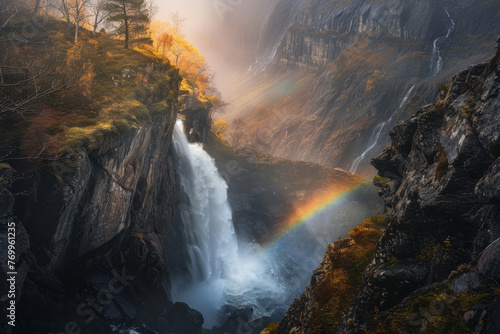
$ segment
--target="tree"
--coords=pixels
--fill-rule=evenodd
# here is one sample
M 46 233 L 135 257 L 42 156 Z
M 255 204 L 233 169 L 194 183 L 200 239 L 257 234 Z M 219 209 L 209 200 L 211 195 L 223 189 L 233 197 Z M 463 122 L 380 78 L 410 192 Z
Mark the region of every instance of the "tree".
M 94 36 L 96 32 L 99 25 L 103 23 L 107 18 L 109 14 L 106 10 L 106 8 L 107 0 L 94 0 L 89 4 L 89 8 L 92 15 L 91 16 L 92 18 L 90 24 L 93 28 L 93 34 Z
M 79 35 L 79 28 L 83 23 L 87 17 L 86 10 L 91 0 L 72 0 L 69 4 L 69 14 L 75 27 L 75 33 L 74 42 L 77 43 Z
M 148 24 L 151 22 L 145 0 L 108 0 L 105 8 L 109 13 L 107 20 L 110 22 L 118 25 L 116 30 L 118 34 L 124 36 L 124 48 L 128 50 L 130 41 L 132 40 L 134 36 L 143 36 L 147 34 L 148 30 Z
M 154 0 L 145 0 L 146 4 L 146 7 L 150 20 L 152 20 L 155 18 L 159 11 L 159 7 L 155 4 Z
M 173 25 L 174 33 L 177 35 L 183 36 L 183 28 L 184 24 L 187 19 L 184 16 L 183 18 L 177 10 L 176 12 L 172 12 L 170 15 L 170 19 Z
M 69 29 L 71 27 L 71 23 L 70 10 L 69 0 L 61 0 L 61 5 L 59 8 L 61 12 L 67 23 Z
M 159 47 L 160 49 L 161 47 L 161 52 L 162 56 L 166 57 L 166 52 L 168 52 L 172 46 L 173 45 L 174 37 L 170 34 L 166 32 L 162 34 L 161 34 L 158 39 L 157 42 L 158 46 L 157 51 Z
M 234 148 L 239 147 L 243 138 L 243 135 L 242 128 L 244 124 L 243 120 L 241 118 L 237 118 L 233 120 L 232 125 L 231 142 L 231 146 Z
M 152 21 L 150 24 L 150 33 L 153 39 L 154 45 L 156 49 L 157 52 L 160 52 L 160 39 L 163 34 L 170 34 L 174 38 L 173 34 L 173 30 L 170 24 L 166 22 L 158 21 Z
M 227 129 L 229 125 L 227 121 L 221 120 L 217 120 L 212 126 L 214 133 L 219 136 L 222 136 L 223 134 Z

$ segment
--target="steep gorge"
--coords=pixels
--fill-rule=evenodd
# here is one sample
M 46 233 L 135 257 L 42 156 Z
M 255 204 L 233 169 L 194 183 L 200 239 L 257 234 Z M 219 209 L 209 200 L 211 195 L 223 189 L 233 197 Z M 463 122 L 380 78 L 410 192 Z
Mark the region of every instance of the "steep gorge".
M 9 150 L 0 167 L 1 178 L 0 191 L 1 244 L 8 243 L 8 225 L 14 223 L 17 229 L 17 282 L 18 332 L 56 332 L 108 333 L 116 331 L 151 333 L 169 330 L 175 333 L 201 333 L 203 326 L 220 325 L 211 332 L 221 333 L 241 325 L 241 314 L 246 314 L 244 323 L 258 332 L 272 320 L 276 320 L 286 312 L 285 307 L 306 285 L 310 272 L 320 261 L 327 243 L 346 233 L 357 222 L 380 211 L 381 205 L 374 197 L 374 188 L 366 184 L 362 178 L 315 164 L 274 158 L 261 152 L 235 151 L 210 131 L 210 104 L 197 96 L 195 90 L 180 90 L 182 79 L 177 70 L 148 49 L 122 51 L 102 35 L 100 43 L 110 43 L 100 51 L 105 59 L 103 69 L 120 75 L 100 75 L 99 82 L 108 98 L 114 97 L 119 101 L 90 116 L 64 111 L 57 115 L 76 119 L 68 124 L 63 149 L 72 149 L 54 159 L 29 159 L 21 149 Z M 174 216 L 180 214 L 183 182 L 179 182 L 179 156 L 174 154 L 172 136 L 177 117 L 184 119 L 186 136 L 193 142 L 205 142 L 206 149 L 216 160 L 219 171 L 229 185 L 229 201 L 234 209 L 234 222 L 239 243 L 249 248 L 269 244 L 269 250 L 260 251 L 261 259 L 275 265 L 264 274 L 277 281 L 286 274 L 287 289 L 282 304 L 259 313 L 257 308 L 247 307 L 255 298 L 250 296 L 208 311 L 216 314 L 209 324 L 204 322 L 204 314 L 175 299 L 171 282 L 174 264 L 170 256 L 190 246 L 181 239 L 170 240 L 179 221 Z M 285 227 L 287 216 L 324 187 L 355 188 L 357 192 L 343 198 L 343 210 L 335 213 L 335 222 L 324 217 L 316 222 L 317 232 L 304 226 L 283 241 L 276 239 Z M 26 125 L 34 127 L 44 117 L 36 117 Z M 19 144 L 2 135 L 2 140 L 14 147 Z M 33 134 L 21 126 L 17 136 Z M 1 274 L 5 283 L 9 270 L 3 266 Z M 45 135 L 51 134 L 46 123 L 41 123 Z M 96 106 L 90 103 L 81 105 L 84 111 Z M 118 56 L 127 59 L 127 63 L 113 62 Z M 305 238 L 310 242 L 306 247 L 297 247 Z M 298 257 L 276 249 L 293 250 Z M 7 134 L 7 125 L 2 123 L 2 134 Z M 2 307 L 6 307 L 7 298 L 2 298 Z M 265 302 L 269 295 L 260 296 Z M 307 258 L 307 266 L 300 261 Z M 225 222 L 234 223 L 230 217 Z

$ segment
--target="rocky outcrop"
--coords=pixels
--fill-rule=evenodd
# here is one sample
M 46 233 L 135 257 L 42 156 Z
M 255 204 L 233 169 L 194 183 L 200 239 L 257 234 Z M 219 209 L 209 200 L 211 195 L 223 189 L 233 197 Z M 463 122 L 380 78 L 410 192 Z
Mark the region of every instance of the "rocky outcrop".
M 25 328 L 56 330 L 52 326 L 59 324 L 64 327 L 64 319 L 73 319 L 85 331 L 97 332 L 95 327 L 102 321 L 87 321 L 84 310 L 78 309 L 79 301 L 86 307 L 86 301 L 104 291 L 108 292 L 109 301 L 97 305 L 95 313 L 106 319 L 135 319 L 138 305 L 147 300 L 150 311 L 155 314 L 163 314 L 169 296 L 168 273 L 164 259 L 164 238 L 168 231 L 173 213 L 177 204 L 175 173 L 169 151 L 177 110 L 175 105 L 154 116 L 154 125 L 146 125 L 122 137 L 106 139 L 99 149 L 80 152 L 30 175 L 29 182 L 15 186 L 13 191 L 29 194 L 13 208 L 11 203 L 5 204 L 3 221 L 16 221 L 18 234 L 18 278 L 19 300 L 18 317 L 25 320 L 19 326 Z M 53 306 L 64 311 L 56 313 L 45 319 L 39 307 L 48 294 L 53 301 Z M 62 291 L 62 282 L 75 287 L 65 287 L 64 292 L 55 292 L 56 287 Z M 6 201 L 13 201 L 13 196 L 1 196 Z M 110 291 L 110 281 L 118 292 Z M 79 296 L 75 296 L 74 288 L 79 290 Z M 33 307 L 37 312 L 28 316 Z M 26 307 L 29 303 L 33 303 L 32 307 Z
M 467 18 L 467 25 L 459 28 L 458 33 L 467 33 L 480 35 L 500 29 L 500 26 L 493 27 L 485 22 L 495 22 L 497 4 L 491 3 L 486 6 L 477 1 L 466 3 L 454 3 L 447 1 L 432 1 L 428 0 L 410 1 L 397 0 L 384 2 L 367 0 L 363 0 L 347 2 L 338 0 L 329 2 L 327 6 L 323 0 L 312 0 L 306 2 L 296 16 L 293 24 L 290 28 L 284 41 L 280 47 L 280 57 L 290 63 L 311 66 L 322 66 L 338 57 L 344 49 L 354 42 L 361 33 L 371 33 L 382 30 L 386 35 L 407 41 L 422 43 L 429 46 L 448 29 L 446 9 L 456 22 Z M 466 13 L 473 13 L 471 17 L 467 17 Z M 483 17 L 474 21 L 473 17 Z
M 180 112 L 183 118 L 183 123 L 187 138 L 191 142 L 197 142 L 204 143 L 212 123 L 211 115 L 213 106 L 212 102 L 205 98 L 200 96 L 198 88 L 190 86 L 189 85 L 190 91 L 182 91 L 180 92 L 186 94 L 181 96 L 179 100 L 180 104 Z
M 487 285 L 486 280 L 495 278 L 496 247 L 494 243 L 498 237 L 498 219 L 493 213 L 500 209 L 495 193 L 497 156 L 493 148 L 500 133 L 500 118 L 498 118 L 500 58 L 496 57 L 491 62 L 473 66 L 455 76 L 446 97 L 434 105 L 421 108 L 414 117 L 397 125 L 391 132 L 391 140 L 384 152 L 372 160 L 380 175 L 392 179 L 380 191 L 388 209 L 387 229 L 379 244 L 372 263 L 367 269 L 364 285 L 349 307 L 340 326 L 339 332 L 351 333 L 362 332 L 368 325 L 367 314 L 373 315 L 373 308 L 387 312 L 407 298 L 412 291 L 430 284 L 453 278 L 450 274 L 458 267 L 480 257 L 477 267 L 477 274 L 459 277 L 455 281 L 455 286 L 466 286 L 455 290 L 459 292 Z M 387 276 L 394 276 L 397 281 L 387 285 L 376 277 L 381 269 Z M 397 282 L 412 282 L 407 289 L 393 289 Z M 401 275 L 400 270 L 405 267 L 410 269 L 409 276 Z M 468 324 L 472 330 L 478 323 Z
M 391 332 L 415 332 L 429 328 L 445 332 L 461 332 L 471 330 L 481 333 L 492 333 L 498 326 L 496 292 L 494 282 L 500 278 L 498 271 L 498 214 L 500 207 L 497 191 L 498 167 L 498 137 L 500 133 L 500 120 L 498 116 L 500 81 L 500 56 L 487 63 L 472 66 L 456 75 L 446 93 L 437 103 L 423 107 L 411 118 L 397 124 L 391 132 L 391 140 L 384 151 L 372 161 L 379 173 L 375 183 L 382 187 L 380 194 L 385 201 L 387 213 L 384 232 L 377 246 L 371 263 L 366 267 L 362 284 L 346 309 L 340 322 L 331 325 L 340 333 Z M 303 308 L 291 307 L 280 328 L 286 329 L 279 333 L 287 333 L 295 327 L 295 333 L 317 333 L 317 327 L 311 326 L 312 313 L 308 315 Z M 318 300 L 311 297 L 315 289 L 315 274 L 309 288 L 294 304 L 312 305 Z M 335 272 L 327 267 L 316 270 L 324 276 Z M 332 315 L 324 310 L 321 314 L 326 319 Z M 293 315 L 298 312 L 303 315 L 298 318 Z
M 52 260 L 52 266 L 57 267 L 102 246 L 124 231 L 133 229 L 154 234 L 163 234 L 167 232 L 170 218 L 176 205 L 175 184 L 175 174 L 170 156 L 159 152 L 168 152 L 171 142 L 171 137 L 176 118 L 176 109 L 165 110 L 165 115 L 155 120 L 157 127 L 145 126 L 125 137 L 109 141 L 96 151 L 84 152 L 73 158 L 74 174 L 68 181 L 68 186 L 63 189 L 61 213 L 53 239 L 55 255 Z M 56 165 L 56 170 L 61 167 Z
M 56 332 L 74 330 L 83 333 L 108 333 L 112 331 L 134 329 L 140 333 L 169 330 L 175 333 L 202 333 L 203 315 L 185 305 L 171 304 L 170 299 L 170 284 L 165 252 L 166 240 L 178 202 L 178 193 L 174 166 L 170 152 L 173 131 L 179 109 L 178 94 L 180 77 L 172 70 L 167 81 L 153 94 L 143 96 L 148 119 L 136 127 L 103 137 L 98 147 L 87 148 L 84 144 L 79 151 L 49 163 L 44 161 L 34 168 L 23 159 L 13 159 L 14 168 L 27 173 L 11 182 L 11 167 L 3 163 L 0 167 L 0 242 L 3 250 L 7 251 L 9 224 L 16 226 L 16 279 L 17 327 L 22 332 Z M 13 271 L 2 264 L 1 281 L 6 283 L 6 273 Z M 206 132 L 210 126 L 197 122 L 197 130 Z M 1 304 L 5 309 L 9 300 L 4 294 Z M 2 328 L 7 329 L 3 319 Z

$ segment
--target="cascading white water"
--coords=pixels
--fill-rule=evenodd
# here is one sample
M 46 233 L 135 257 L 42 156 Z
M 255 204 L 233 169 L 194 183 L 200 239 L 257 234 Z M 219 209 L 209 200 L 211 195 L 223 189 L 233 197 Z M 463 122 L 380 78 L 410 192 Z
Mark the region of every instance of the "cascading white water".
M 442 38 L 443 37 L 439 37 L 434 40 L 433 45 L 433 53 L 431 61 L 431 65 L 430 74 L 432 76 L 439 74 L 442 70 L 444 63 L 439 46 L 438 45 L 438 44 Z M 451 22 L 451 25 L 447 32 L 446 37 L 445 35 L 444 39 L 448 39 L 451 35 L 455 28 L 456 24 L 449 12 L 445 8 L 445 11 L 447 15 Z
M 185 302 L 202 313 L 205 319 L 205 326 L 210 327 L 217 324 L 220 316 L 220 310 L 225 304 L 240 308 L 251 306 L 254 310 L 254 317 L 269 315 L 268 309 L 273 304 L 262 302 L 263 298 L 273 298 L 276 303 L 283 301 L 284 289 L 276 283 L 276 277 L 270 274 L 268 259 L 254 256 L 255 245 L 245 245 L 239 250 L 232 220 L 232 214 L 227 197 L 227 184 L 218 172 L 213 159 L 205 152 L 200 144 L 190 144 L 185 136 L 181 120 L 176 123 L 173 136 L 176 170 L 181 190 L 181 203 L 174 219 L 174 226 L 169 237 L 167 254 L 172 281 L 172 296 L 175 301 Z
M 354 160 L 349 172 L 355 174 L 361 162 L 365 159 L 367 155 L 378 143 L 378 141 L 383 130 L 388 123 L 390 123 L 396 114 L 406 103 L 410 97 L 413 92 L 415 85 L 410 88 L 410 89 L 405 96 L 398 107 L 387 121 L 384 121 L 378 124 L 373 131 L 369 141 L 367 149 L 358 157 Z
M 219 174 L 213 160 L 203 149 L 200 144 L 190 144 L 184 134 L 181 121 L 177 121 L 173 135 L 174 149 L 176 157 L 176 168 L 181 190 L 181 203 L 175 221 L 176 225 L 172 234 L 176 240 L 171 244 L 182 243 L 169 256 L 174 271 L 172 284 L 174 299 L 186 302 L 209 317 L 214 307 L 211 303 L 220 304 L 225 298 L 225 288 L 228 279 L 234 276 L 238 265 L 238 246 L 232 220 L 232 214 L 227 198 L 227 184 Z M 199 296 L 210 294 L 210 301 Z

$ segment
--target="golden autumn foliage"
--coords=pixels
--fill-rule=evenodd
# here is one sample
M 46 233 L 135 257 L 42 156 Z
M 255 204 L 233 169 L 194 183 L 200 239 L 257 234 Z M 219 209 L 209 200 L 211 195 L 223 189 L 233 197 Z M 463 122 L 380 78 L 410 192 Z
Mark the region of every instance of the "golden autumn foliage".
M 344 312 L 361 286 L 366 267 L 371 261 L 385 224 L 386 215 L 378 215 L 364 221 L 349 233 L 349 238 L 340 239 L 327 249 L 328 264 L 328 270 L 317 277 L 318 281 L 312 292 L 315 303 L 311 313 L 309 327 L 306 333 L 313 334 L 334 334 Z M 279 325 L 272 323 L 261 334 L 276 333 Z
M 22 155 L 41 159 L 60 157 L 66 153 L 77 152 L 84 148 L 95 149 L 107 138 L 125 134 L 145 124 L 150 124 L 153 116 L 170 110 L 181 79 L 177 70 L 149 45 L 137 45 L 132 49 L 124 49 L 121 41 L 102 34 L 94 35 L 85 29 L 81 30 L 78 42 L 74 43 L 72 32 L 66 29 L 63 21 L 51 19 L 44 30 L 40 32 L 37 38 L 44 41 L 43 45 L 35 44 L 18 48 L 9 65 L 37 69 L 39 75 L 32 75 L 34 85 L 41 93 L 53 86 L 63 86 L 63 89 L 56 90 L 26 106 L 30 112 L 24 115 L 14 114 L 3 121 L 0 130 L 2 137 L 0 145 L 18 145 Z M 30 86 L 21 93 L 29 97 L 33 94 L 35 89 Z M 143 94 L 151 94 L 152 100 L 145 99 Z
M 212 126 L 213 132 L 218 136 L 222 136 L 229 126 L 229 124 L 227 121 L 221 120 L 217 120 Z
M 156 51 L 172 63 L 179 68 L 181 75 L 198 88 L 201 94 L 205 94 L 211 79 L 211 75 L 207 64 L 204 57 L 199 52 L 196 48 L 185 39 L 178 27 L 171 23 L 159 21 L 153 21 L 150 25 L 150 32 L 153 39 L 153 45 Z

